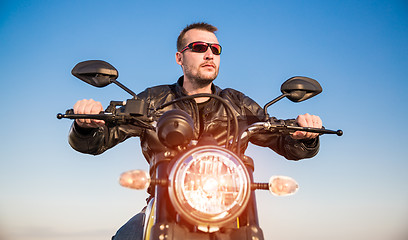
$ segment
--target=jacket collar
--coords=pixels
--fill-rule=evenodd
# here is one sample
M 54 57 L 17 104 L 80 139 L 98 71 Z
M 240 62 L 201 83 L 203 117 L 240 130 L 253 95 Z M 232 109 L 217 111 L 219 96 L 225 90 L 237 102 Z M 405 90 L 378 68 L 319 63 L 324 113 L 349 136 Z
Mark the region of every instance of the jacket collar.
M 186 96 L 188 95 L 187 91 L 183 88 L 184 76 L 181 76 L 178 80 L 176 84 L 176 92 L 178 96 Z M 211 86 L 212 95 L 213 94 L 220 95 L 221 91 L 221 89 L 219 87 L 212 83 Z

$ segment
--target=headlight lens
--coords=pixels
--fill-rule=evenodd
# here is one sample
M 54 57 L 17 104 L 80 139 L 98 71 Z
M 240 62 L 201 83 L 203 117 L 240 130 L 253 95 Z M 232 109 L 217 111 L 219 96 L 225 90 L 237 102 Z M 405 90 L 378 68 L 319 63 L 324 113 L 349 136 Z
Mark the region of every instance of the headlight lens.
M 239 216 L 245 208 L 250 196 L 250 182 L 248 173 L 242 161 L 233 153 L 223 148 L 215 146 L 204 146 L 193 149 L 182 156 L 174 166 L 170 174 L 170 183 L 169 188 L 170 198 L 177 211 L 185 218 L 195 225 L 208 228 L 215 226 L 221 226 Z

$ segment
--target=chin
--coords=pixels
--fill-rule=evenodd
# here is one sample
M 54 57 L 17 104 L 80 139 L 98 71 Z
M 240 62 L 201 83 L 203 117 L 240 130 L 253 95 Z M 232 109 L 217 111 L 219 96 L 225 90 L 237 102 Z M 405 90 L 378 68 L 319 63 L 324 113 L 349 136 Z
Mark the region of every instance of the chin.
M 205 80 L 208 81 L 213 81 L 215 78 L 216 80 L 216 78 L 218 74 L 216 73 L 210 73 L 208 74 L 202 74 L 198 77 L 201 79 L 205 81 Z

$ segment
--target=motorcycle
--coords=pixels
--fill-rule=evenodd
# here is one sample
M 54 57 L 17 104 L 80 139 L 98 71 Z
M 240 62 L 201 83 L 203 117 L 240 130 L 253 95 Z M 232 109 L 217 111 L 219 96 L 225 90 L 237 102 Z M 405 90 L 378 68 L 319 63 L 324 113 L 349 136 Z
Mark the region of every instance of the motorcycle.
M 92 60 L 79 63 L 71 70 L 74 76 L 95 87 L 105 87 L 113 82 L 134 97 L 125 101 L 111 101 L 106 110 L 97 114 L 75 114 L 71 108 L 63 114 L 57 114 L 57 119 L 95 119 L 104 120 L 107 125 L 132 124 L 139 127 L 156 131 L 158 140 L 167 148 L 151 166 L 150 173 L 139 170 L 134 170 L 123 173 L 119 181 L 122 186 L 137 189 L 150 188 L 155 196 L 149 200 L 145 213 L 143 239 L 252 239 L 264 239 L 263 232 L 259 225 L 255 194 L 255 190 L 269 190 L 273 195 L 280 196 L 294 194 L 298 189 L 298 183 L 288 176 L 274 176 L 266 183 L 257 183 L 253 181 L 254 161 L 240 150 L 254 134 L 267 131 L 279 135 L 290 134 L 296 131 L 303 131 L 324 134 L 335 134 L 339 136 L 343 134 L 342 129 L 337 131 L 321 128 L 300 127 L 293 120 L 279 120 L 268 117 L 267 108 L 285 97 L 294 102 L 301 102 L 317 95 L 323 90 L 316 80 L 305 77 L 291 77 L 280 86 L 282 94 L 265 105 L 263 109 L 265 117 L 264 121 L 255 123 L 239 132 L 238 121 L 234 111 L 227 101 L 217 95 L 209 94 L 199 94 L 183 97 L 166 103 L 155 109 L 148 109 L 147 104 L 143 99 L 138 98 L 136 94 L 118 81 L 118 70 L 108 63 L 100 60 Z M 222 103 L 227 111 L 227 140 L 224 146 L 218 146 L 211 136 L 205 136 L 194 141 L 194 121 L 184 110 L 174 109 L 161 113 L 163 109 L 180 101 L 189 100 L 200 97 L 214 98 Z

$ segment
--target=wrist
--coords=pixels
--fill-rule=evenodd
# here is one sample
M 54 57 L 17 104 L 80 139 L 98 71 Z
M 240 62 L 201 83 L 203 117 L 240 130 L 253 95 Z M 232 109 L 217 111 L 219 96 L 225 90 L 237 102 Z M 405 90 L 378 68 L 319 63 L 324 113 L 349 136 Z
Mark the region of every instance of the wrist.
M 78 121 L 74 121 L 74 129 L 78 134 L 83 135 L 88 135 L 95 131 L 98 128 L 90 127 L 85 127 L 81 126 L 76 122 Z

